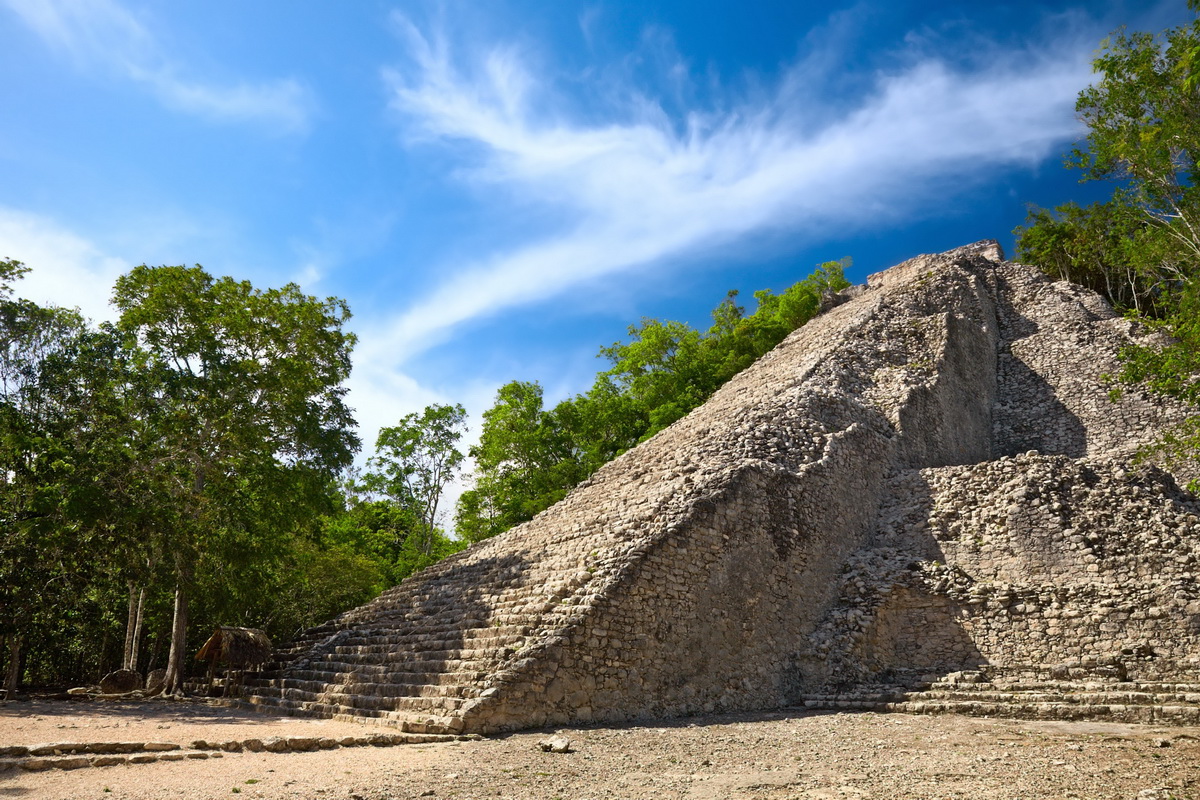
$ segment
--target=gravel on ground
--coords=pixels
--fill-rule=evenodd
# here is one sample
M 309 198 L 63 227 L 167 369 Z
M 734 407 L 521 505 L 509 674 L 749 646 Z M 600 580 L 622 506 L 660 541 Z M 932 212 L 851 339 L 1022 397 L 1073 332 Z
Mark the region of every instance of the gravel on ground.
M 597 800 L 601 798 L 727 800 L 953 799 L 958 800 L 1200 800 L 1200 729 L 1107 723 L 1055 722 L 896 714 L 779 712 L 720 715 L 628 725 L 534 731 L 484 739 L 386 747 L 355 747 L 304 753 L 228 752 L 222 758 L 38 772 L 0 770 L 0 797 L 41 800 L 197 798 L 342 798 L 350 800 L 525 798 L 540 800 Z M 188 741 L 280 736 L 346 736 L 385 730 L 373 725 L 272 716 L 193 703 L 127 703 L 12 702 L 0 708 L 0 746 L 58 741 Z M 571 740 L 568 752 L 554 752 L 547 741 L 557 736 Z

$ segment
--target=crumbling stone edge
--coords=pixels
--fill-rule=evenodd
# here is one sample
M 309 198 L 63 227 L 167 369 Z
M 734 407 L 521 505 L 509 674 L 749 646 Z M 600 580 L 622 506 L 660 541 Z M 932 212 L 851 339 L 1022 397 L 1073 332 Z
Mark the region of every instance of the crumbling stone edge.
M 168 742 L 121 742 L 53 743 L 36 745 L 0 747 L 0 772 L 17 769 L 34 772 L 53 769 L 70 770 L 88 767 L 100 767 L 215 758 L 222 758 L 226 754 L 249 752 L 292 753 L 365 746 L 384 747 L 403 745 L 481 739 L 478 734 L 450 735 L 402 733 L 333 738 L 292 736 L 220 741 L 195 740 L 186 745 Z

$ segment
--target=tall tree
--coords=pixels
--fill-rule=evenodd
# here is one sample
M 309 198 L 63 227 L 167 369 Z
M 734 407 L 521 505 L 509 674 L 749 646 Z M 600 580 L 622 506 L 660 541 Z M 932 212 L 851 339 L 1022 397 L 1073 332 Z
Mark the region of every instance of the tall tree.
M 650 422 L 642 438 L 655 434 L 705 401 L 720 386 L 781 342 L 785 336 L 818 314 L 826 296 L 850 286 L 843 273 L 852 263 L 847 259 L 820 264 L 815 271 L 777 296 L 767 289 L 754 293 L 759 307 L 748 317 L 744 308 L 736 303 L 737 291 L 732 291 L 712 312 L 713 324 L 705 334 L 684 323 L 644 318 L 641 325 L 629 327 L 630 340 L 601 349 L 601 354 L 613 364 L 605 374 L 621 391 L 642 407 Z
M 63 349 L 80 333 L 83 323 L 77 313 L 57 308 L 47 308 L 12 296 L 12 282 L 28 271 L 19 261 L 0 260 L 0 632 L 6 639 L 8 652 L 4 688 L 14 692 L 20 677 L 21 652 L 25 637 L 37 614 L 61 594 L 71 595 L 63 583 L 72 577 L 70 559 L 76 554 L 66 540 L 70 533 L 57 523 L 61 510 L 61 495 L 55 487 L 71 470 L 61 457 L 63 407 L 56 392 L 48 390 L 45 378 L 46 362 Z
M 419 414 L 413 413 L 403 416 L 397 425 L 381 429 L 377 438 L 375 455 L 368 460 L 362 484 L 371 492 L 386 497 L 402 508 L 411 509 L 416 528 L 418 549 L 424 560 L 432 557 L 439 537 L 440 505 L 445 489 L 460 472 L 465 455 L 458 449 L 458 443 L 466 429 L 466 411 L 461 405 L 432 404 Z
M 317 488 L 348 463 L 358 445 L 350 413 L 343 401 L 354 337 L 343 329 L 350 314 L 343 300 L 308 297 L 295 284 L 263 291 L 228 277 L 215 279 L 200 267 L 142 265 L 117 280 L 113 301 L 121 313 L 117 328 L 132 336 L 132 356 L 148 387 L 141 415 L 157 435 L 150 461 L 163 479 L 171 524 L 158 531 L 174 561 L 175 595 L 166 691 L 178 691 L 183 678 L 189 606 L 197 562 L 203 552 L 248 539 L 260 542 L 252 548 L 261 558 L 271 555 L 271 529 L 304 514 Z
M 1070 201 L 1052 210 L 1030 207 L 1025 225 L 1017 227 L 1017 256 L 1020 260 L 1041 266 L 1045 272 L 1059 279 L 1078 283 L 1102 294 L 1117 308 L 1156 315 L 1162 312 L 1164 282 L 1172 279 L 1175 265 L 1168 255 L 1173 248 L 1159 227 L 1154 225 L 1138 210 L 1114 201 L 1082 207 Z
M 1200 95 L 1190 85 L 1195 69 L 1193 54 L 1200 45 L 1200 20 L 1159 34 L 1120 31 L 1107 39 L 1093 65 L 1100 78 L 1080 94 L 1075 108 L 1088 129 L 1086 145 L 1073 150 L 1069 165 L 1082 171 L 1085 180 L 1112 180 L 1120 183 L 1114 199 L 1118 204 L 1135 208 L 1177 242 L 1181 257 L 1193 262 L 1200 258 L 1200 188 L 1195 181 L 1196 157 L 1200 152 Z
M 561 424 L 562 420 L 543 408 L 543 388 L 536 382 L 511 381 L 498 389 L 494 406 L 486 411 L 479 443 L 470 451 L 476 467 L 475 486 L 461 495 L 457 518 L 458 534 L 471 542 L 486 538 L 526 520 L 563 497 L 582 477 L 572 444 Z
M 1200 305 L 1200 190 L 1196 159 L 1200 154 L 1200 95 L 1197 78 L 1200 67 L 1200 18 L 1158 34 L 1120 31 L 1104 41 L 1093 65 L 1099 79 L 1080 93 L 1076 107 L 1087 128 L 1086 140 L 1072 152 L 1068 165 L 1081 171 L 1085 180 L 1104 180 L 1116 183 L 1111 201 L 1084 209 L 1069 203 L 1050 213 L 1034 208 L 1026 225 L 1018 229 L 1018 254 L 1058 276 L 1078 280 L 1104 293 L 1118 306 L 1146 315 L 1146 323 L 1171 335 L 1166 347 L 1129 347 L 1124 354 L 1125 364 L 1119 379 L 1127 385 L 1142 384 L 1200 409 L 1200 333 L 1196 322 Z M 1157 449 L 1170 459 L 1200 462 L 1200 413 L 1197 409 L 1178 429 L 1168 432 Z M 1191 10 L 1200 12 L 1200 0 L 1188 0 Z

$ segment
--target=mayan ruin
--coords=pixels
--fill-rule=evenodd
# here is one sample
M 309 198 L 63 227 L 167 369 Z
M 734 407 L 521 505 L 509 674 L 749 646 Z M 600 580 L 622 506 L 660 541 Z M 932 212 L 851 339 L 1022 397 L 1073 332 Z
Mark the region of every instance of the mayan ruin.
M 1192 477 L 1133 460 L 1182 410 L 1134 390 L 1111 402 L 1105 376 L 1117 369 L 1120 348 L 1145 334 L 1093 293 L 1005 259 L 996 242 L 982 242 L 953 251 L 910 259 L 833 298 L 828 310 L 721 389 L 708 403 L 596 473 L 561 502 L 529 522 L 433 566 L 370 602 L 309 631 L 277 654 L 278 662 L 248 686 L 254 706 L 305 715 L 375 719 L 415 733 L 488 733 L 552 725 L 663 718 L 724 711 L 793 707 L 896 710 L 1200 724 L 1200 502 L 1180 488 Z

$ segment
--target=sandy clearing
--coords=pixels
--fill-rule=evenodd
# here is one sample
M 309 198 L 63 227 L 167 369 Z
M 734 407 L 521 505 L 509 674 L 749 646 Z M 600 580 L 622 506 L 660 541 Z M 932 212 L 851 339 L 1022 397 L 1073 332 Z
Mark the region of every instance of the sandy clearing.
M 631 726 L 564 730 L 575 743 L 574 752 L 557 756 L 537 748 L 547 730 L 482 740 L 382 748 L 362 747 L 307 753 L 228 753 L 221 759 L 30 773 L 12 770 L 0 774 L 0 798 L 154 800 L 169 798 L 344 798 L 352 800 L 523 798 L 575 800 L 622 798 L 721 800 L 840 800 L 844 798 L 898 798 L 994 800 L 1132 800 L 1136 798 L 1200 798 L 1200 729 L 1093 723 L 1061 723 L 914 715 L 769 713 L 725 715 Z M 32 735 L 86 732 L 142 732 L 187 734 L 163 739 L 216 739 L 233 729 L 239 738 L 349 731 L 350 736 L 378 727 L 273 717 L 223 709 L 184 707 L 145 710 L 44 705 L 25 716 L 18 702 L 0 710 L 0 743 Z

